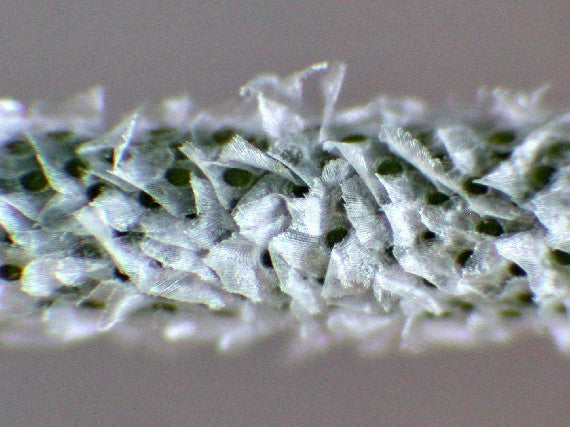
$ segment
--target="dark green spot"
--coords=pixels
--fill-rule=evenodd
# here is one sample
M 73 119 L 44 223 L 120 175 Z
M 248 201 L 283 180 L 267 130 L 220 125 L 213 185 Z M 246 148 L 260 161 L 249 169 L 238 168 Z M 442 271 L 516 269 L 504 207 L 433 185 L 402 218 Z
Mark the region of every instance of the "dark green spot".
M 119 269 L 115 268 L 113 271 L 113 276 L 119 280 L 123 282 L 126 282 L 130 280 L 130 277 L 126 274 L 120 271 Z
M 495 151 L 491 153 L 491 159 L 497 161 L 503 161 L 509 158 L 511 154 L 511 152 L 505 152 Z
M 42 171 L 36 170 L 27 173 L 23 175 L 19 179 L 21 184 L 26 190 L 34 192 L 39 192 L 47 188 L 49 183 L 48 182 Z
M 270 147 L 270 143 L 268 139 L 263 137 L 250 137 L 252 138 L 248 138 L 248 142 L 257 148 L 263 151 L 267 151 Z
M 261 258 L 261 264 L 267 268 L 273 268 L 273 265 L 270 253 L 268 250 L 266 250 L 262 253 Z
M 146 208 L 151 209 L 158 209 L 160 208 L 160 204 L 149 194 L 147 192 L 141 191 L 138 195 L 138 200 L 141 205 Z
M 178 306 L 173 303 L 165 301 L 156 301 L 158 302 L 154 302 L 151 306 L 152 310 L 157 311 L 163 311 L 171 313 L 174 313 L 178 311 Z
M 414 137 L 416 139 L 423 145 L 425 146 L 429 145 L 429 144 L 433 138 L 433 132 L 429 130 L 425 131 L 423 131 L 415 134 Z
M 230 211 L 234 209 L 236 207 L 240 200 L 239 198 L 234 198 L 229 202 L 228 207 Z
M 154 268 L 164 268 L 164 264 L 160 261 L 156 259 L 152 259 L 151 261 L 150 259 L 150 265 Z
M 64 170 L 67 174 L 76 178 L 82 178 L 86 173 L 89 167 L 87 162 L 79 158 L 73 158 L 66 162 L 64 166 Z
M 172 167 L 167 170 L 165 174 L 165 179 L 173 185 L 179 187 L 184 187 L 190 185 L 191 171 L 187 169 L 178 167 Z
M 231 139 L 235 137 L 236 135 L 236 131 L 232 129 L 220 129 L 212 134 L 212 138 L 214 142 L 220 145 L 224 145 L 231 141 Z
M 90 202 L 101 195 L 106 186 L 105 184 L 101 183 L 96 183 L 86 188 L 86 196 L 87 198 Z
M 516 277 L 522 277 L 527 276 L 527 274 L 525 270 L 521 268 L 518 264 L 514 263 L 511 263 L 508 268 L 510 274 Z
M 544 151 L 540 157 L 547 162 L 555 162 L 565 158 L 570 154 L 570 140 L 560 140 L 548 146 Z
M 184 154 L 181 150 L 184 144 L 180 142 L 178 143 L 174 143 L 170 145 L 170 149 L 174 154 L 174 158 L 177 160 L 186 160 L 187 158 L 186 154 Z
M 238 313 L 234 310 L 227 308 L 221 308 L 223 309 L 218 309 L 213 311 L 216 316 L 225 317 L 235 317 Z
M 68 130 L 63 130 L 65 131 L 56 131 L 50 132 L 46 134 L 48 137 L 54 141 L 63 142 L 71 139 L 75 136 L 73 132 Z
M 390 246 L 385 248 L 384 252 L 386 255 L 386 256 L 392 260 L 396 260 L 396 259 L 393 252 L 394 250 L 394 246 Z
M 432 240 L 436 238 L 437 237 L 435 233 L 429 230 L 425 231 L 420 235 L 421 240 Z
M 500 316 L 507 318 L 514 318 L 519 317 L 521 316 L 521 312 L 517 310 L 511 309 L 503 309 L 498 312 Z
M 501 145 L 508 144 L 512 143 L 516 138 L 516 134 L 512 131 L 500 131 L 493 133 L 488 139 L 491 144 Z
M 116 238 L 121 238 L 122 240 L 132 244 L 140 242 L 143 238 L 144 238 L 145 234 L 144 232 L 136 231 L 123 231 L 113 230 L 113 237 Z
M 361 134 L 352 134 L 350 135 L 344 136 L 341 140 L 341 142 L 348 143 L 358 143 L 367 141 L 367 137 Z
M 384 159 L 378 166 L 376 170 L 379 175 L 395 175 L 399 174 L 403 172 L 403 168 L 401 164 L 395 159 Z
M 562 314 L 566 314 L 567 310 L 565 305 L 562 303 L 558 303 L 553 306 L 553 310 L 557 313 Z
M 325 243 L 328 248 L 331 248 L 336 244 L 340 242 L 347 236 L 348 232 L 347 228 L 342 227 L 338 227 L 336 228 L 331 230 L 326 234 L 325 239 Z
M 555 249 L 550 251 L 550 256 L 553 261 L 557 264 L 567 266 L 565 265 L 570 265 L 570 253 L 557 249 Z
M 540 165 L 535 167 L 530 171 L 529 178 L 532 186 L 535 190 L 539 190 L 548 185 L 550 181 L 552 176 L 556 170 L 554 167 L 547 165 Z
M 521 292 L 516 295 L 515 298 L 516 302 L 521 305 L 530 305 L 534 303 L 533 297 L 533 293 L 529 291 L 524 291 L 526 292 Z
M 17 140 L 9 143 L 6 147 L 10 155 L 15 156 L 25 156 L 33 153 L 33 148 L 27 141 L 23 140 Z
M 64 295 L 72 297 L 77 297 L 81 295 L 83 291 L 82 287 L 78 286 L 60 286 L 62 287 L 58 287 L 55 291 L 57 294 Z
M 471 256 L 473 255 L 474 251 L 469 249 L 463 251 L 458 254 L 455 260 L 457 264 L 461 266 L 462 267 L 464 267 Z
M 449 156 L 444 152 L 439 151 L 434 153 L 433 153 L 432 157 L 442 163 L 446 163 L 449 159 Z
M 474 308 L 474 304 L 468 301 L 463 300 L 461 299 L 455 298 L 448 301 L 449 305 L 456 307 L 460 309 L 465 312 L 469 312 L 473 310 Z
M 73 256 L 81 258 L 98 259 L 103 257 L 103 253 L 99 246 L 95 244 L 86 242 L 81 244 L 73 251 Z
M 294 185 L 292 190 L 292 194 L 296 197 L 298 198 L 303 197 L 309 193 L 310 189 L 308 186 L 302 185 Z
M 431 311 L 424 311 L 423 314 L 425 318 L 431 318 L 429 319 L 436 318 L 445 318 L 450 317 L 452 316 L 451 312 L 447 311 L 443 311 L 437 314 Z
M 449 200 L 449 196 L 441 192 L 436 191 L 434 192 L 428 193 L 426 196 L 426 200 L 427 204 L 432 205 L 440 205 L 444 203 Z
M 111 148 L 107 148 L 102 150 L 102 154 L 103 158 L 104 161 L 110 164 L 113 164 L 114 162 L 114 150 Z
M 38 308 L 42 309 L 52 307 L 55 302 L 55 298 L 45 297 L 37 300 L 36 305 Z
M 11 281 L 16 281 L 20 279 L 22 275 L 22 269 L 20 266 L 13 264 L 5 264 L 0 266 L 0 278 Z
M 336 207 L 337 211 L 342 213 L 345 214 L 346 210 L 346 204 L 344 198 L 341 197 L 336 203 Z
M 84 308 L 96 310 L 104 309 L 106 307 L 106 303 L 104 301 L 89 299 L 90 300 L 85 300 L 78 304 L 82 308 Z
M 485 185 L 473 182 L 473 180 L 468 180 L 463 183 L 462 187 L 463 187 L 464 191 L 471 195 L 480 195 L 484 194 L 488 192 L 488 187 Z
M 504 232 L 503 228 L 500 223 L 496 220 L 491 218 L 486 218 L 478 222 L 476 226 L 476 230 L 477 232 L 493 236 L 501 236 Z
M 224 181 L 229 185 L 236 188 L 244 188 L 250 185 L 253 180 L 253 174 L 246 170 L 234 168 L 230 168 L 225 171 L 223 175 Z
M 163 138 L 171 135 L 177 131 L 173 128 L 168 128 L 164 127 L 166 128 L 159 128 L 153 129 L 148 132 L 151 137 L 154 138 Z
M 14 243 L 10 235 L 6 230 L 2 229 L 0 229 L 0 243 L 7 245 L 10 245 Z

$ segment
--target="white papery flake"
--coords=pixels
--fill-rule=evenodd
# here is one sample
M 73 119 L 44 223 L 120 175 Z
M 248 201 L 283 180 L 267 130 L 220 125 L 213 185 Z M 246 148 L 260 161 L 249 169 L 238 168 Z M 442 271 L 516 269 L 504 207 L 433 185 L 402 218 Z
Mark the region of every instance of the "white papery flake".
M 265 74 L 245 84 L 238 99 L 216 108 L 201 109 L 187 97 L 168 99 L 153 108 L 140 109 L 108 131 L 103 127 L 103 90 L 97 87 L 60 104 L 39 103 L 27 108 L 13 99 L 0 99 L 0 340 L 6 344 L 58 344 L 109 333 L 128 342 L 209 342 L 228 353 L 279 333 L 292 337 L 291 355 L 305 355 L 350 339 L 363 353 L 376 354 L 396 348 L 418 351 L 440 344 L 470 346 L 539 331 L 549 333 L 561 352 L 570 352 L 570 112 L 550 110 L 542 105 L 543 88 L 528 94 L 499 89 L 480 91 L 474 104 L 432 111 L 419 100 L 380 97 L 362 106 L 339 111 L 336 105 L 346 66 L 321 63 L 287 77 Z

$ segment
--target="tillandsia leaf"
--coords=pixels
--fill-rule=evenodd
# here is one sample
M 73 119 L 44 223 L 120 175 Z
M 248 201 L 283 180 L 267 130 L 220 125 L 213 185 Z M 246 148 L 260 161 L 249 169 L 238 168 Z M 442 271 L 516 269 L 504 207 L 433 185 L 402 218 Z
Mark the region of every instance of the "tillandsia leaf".
M 167 99 L 155 107 L 142 107 L 109 130 L 103 126 L 103 90 L 97 87 L 62 103 L 40 103 L 28 108 L 13 99 L 0 99 L 0 340 L 5 343 L 56 344 L 108 333 L 127 340 L 210 342 L 226 353 L 279 333 L 292 337 L 291 355 L 304 355 L 348 339 L 364 352 L 377 353 L 397 348 L 419 351 L 438 344 L 472 345 L 497 341 L 525 333 L 548 331 L 561 351 L 570 353 L 570 136 L 570 112 L 545 108 L 541 99 L 545 88 L 526 95 L 502 89 L 481 90 L 472 105 L 455 104 L 435 111 L 416 99 L 377 98 L 365 105 L 341 110 L 336 105 L 345 71 L 344 64 L 319 63 L 285 78 L 267 73 L 247 82 L 236 99 L 214 108 L 199 108 L 187 97 Z

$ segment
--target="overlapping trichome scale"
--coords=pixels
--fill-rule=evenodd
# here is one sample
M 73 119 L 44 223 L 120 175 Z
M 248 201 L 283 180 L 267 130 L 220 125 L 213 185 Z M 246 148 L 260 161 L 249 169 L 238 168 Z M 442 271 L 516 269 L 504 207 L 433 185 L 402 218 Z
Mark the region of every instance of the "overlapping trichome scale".
M 558 176 L 554 179 L 550 188 L 545 191 L 540 191 L 530 200 L 530 204 L 540 222 L 545 226 L 548 231 L 546 238 L 550 246 L 568 252 L 570 251 L 570 238 L 566 232 L 570 227 L 570 166 L 560 168 Z
M 216 342 L 224 350 L 285 329 L 298 332 L 298 343 L 314 350 L 346 337 L 371 341 L 366 348 L 384 349 L 387 342 L 415 350 L 438 338 L 460 337 L 466 342 L 503 339 L 516 321 L 549 329 L 561 347 L 570 348 L 566 311 L 570 304 L 570 115 L 555 116 L 539 105 L 540 91 L 529 95 L 501 91 L 481 92 L 476 106 L 430 112 L 419 100 L 379 97 L 367 105 L 340 111 L 335 107 L 345 66 L 322 63 L 285 78 L 267 74 L 249 82 L 241 91 L 241 99 L 217 109 L 195 111 L 187 97 L 166 101 L 155 111 L 140 109 L 108 132 L 101 125 L 101 90 L 93 90 L 58 108 L 39 106 L 27 116 L 15 101 L 0 101 L 0 317 L 43 326 L 45 334 L 60 340 L 76 339 L 125 325 L 154 325 L 172 341 L 184 338 Z M 11 335 L 0 328 L 0 340 Z

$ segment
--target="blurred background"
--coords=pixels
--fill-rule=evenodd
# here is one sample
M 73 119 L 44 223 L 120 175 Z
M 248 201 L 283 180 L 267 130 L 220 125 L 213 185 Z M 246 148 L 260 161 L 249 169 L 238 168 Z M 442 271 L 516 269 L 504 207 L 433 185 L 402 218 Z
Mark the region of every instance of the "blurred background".
M 199 105 L 207 106 L 237 95 L 240 86 L 260 72 L 287 74 L 323 60 L 343 60 L 349 65 L 340 103 L 345 106 L 365 102 L 378 94 L 421 96 L 436 106 L 454 95 L 469 101 L 481 85 L 530 90 L 549 82 L 553 86 L 546 100 L 557 106 L 570 105 L 570 8 L 566 1 L 354 1 L 193 1 L 183 2 L 129 1 L 4 1 L 0 3 L 0 97 L 13 97 L 26 103 L 36 100 L 57 100 L 99 83 L 106 87 L 107 121 L 110 125 L 142 103 L 171 95 L 190 94 Z M 295 367 L 282 367 L 273 343 L 261 345 L 248 354 L 229 358 L 204 348 L 165 355 L 142 349 L 131 349 L 103 340 L 47 351 L 0 348 L 0 423 L 4 425 L 203 425 L 568 425 L 570 414 L 570 362 L 557 354 L 548 340 L 535 338 L 504 346 L 465 351 L 440 350 L 416 356 L 395 354 L 367 361 L 343 347 Z

